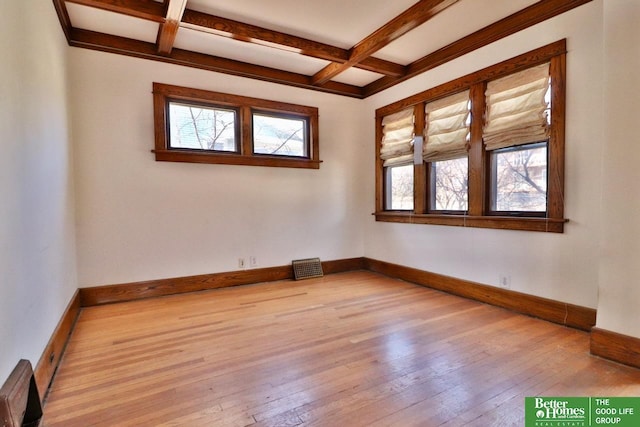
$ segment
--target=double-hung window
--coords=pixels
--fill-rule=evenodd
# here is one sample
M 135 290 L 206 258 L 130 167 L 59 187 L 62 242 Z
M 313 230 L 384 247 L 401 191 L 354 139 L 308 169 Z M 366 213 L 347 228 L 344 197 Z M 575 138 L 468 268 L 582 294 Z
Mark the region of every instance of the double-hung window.
M 423 160 L 427 162 L 428 172 L 427 176 L 430 212 L 466 212 L 468 208 L 468 152 L 470 133 L 470 109 L 469 90 L 426 103 L 425 114 L 425 135 L 423 153 Z
M 414 108 L 409 108 L 382 118 L 382 138 L 379 156 L 383 164 L 386 184 L 384 191 L 385 195 L 385 208 L 389 210 L 414 210 L 414 193 L 413 172 L 414 156 L 413 151 L 414 129 Z
M 376 111 L 378 146 L 376 182 L 376 219 L 380 221 L 405 222 L 539 231 L 562 232 L 565 224 L 563 204 L 566 40 L 562 40 L 383 107 Z
M 547 210 L 547 183 L 548 165 L 547 161 L 551 119 L 549 63 L 545 63 L 489 82 L 485 93 L 486 105 L 486 114 L 483 132 L 483 140 L 490 159 L 490 195 L 489 212 L 493 214 L 505 214 L 518 213 L 533 216 L 543 216 Z

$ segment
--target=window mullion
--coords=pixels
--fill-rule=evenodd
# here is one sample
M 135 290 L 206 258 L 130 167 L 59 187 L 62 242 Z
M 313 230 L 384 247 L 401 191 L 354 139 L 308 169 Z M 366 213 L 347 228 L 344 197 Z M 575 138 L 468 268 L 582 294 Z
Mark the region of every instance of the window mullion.
M 476 216 L 480 216 L 484 214 L 487 195 L 489 191 L 486 178 L 486 163 L 485 159 L 486 153 L 482 139 L 485 105 L 485 83 L 479 83 L 474 85 L 470 88 L 471 110 L 470 142 L 469 157 L 469 191 L 468 198 L 469 202 L 468 211 L 469 215 Z
M 241 155 L 253 155 L 253 115 L 252 111 L 250 107 L 245 105 L 240 108 L 241 124 Z
M 375 130 L 376 136 L 375 135 L 376 145 L 375 149 L 376 155 L 376 174 L 375 178 L 376 182 L 376 193 L 375 202 L 376 212 L 381 212 L 385 210 L 385 202 L 386 192 L 385 185 L 386 181 L 384 175 L 383 161 L 379 155 L 382 143 L 383 133 L 383 126 L 382 124 L 383 116 L 376 116 L 375 124 L 376 128 Z
M 424 161 L 419 164 L 414 164 L 414 213 L 419 214 L 426 213 L 428 208 L 427 205 L 427 187 L 426 166 Z M 414 132 L 416 136 L 424 136 L 425 120 L 425 103 L 420 103 L 414 106 Z M 422 157 L 422 152 L 418 154 Z

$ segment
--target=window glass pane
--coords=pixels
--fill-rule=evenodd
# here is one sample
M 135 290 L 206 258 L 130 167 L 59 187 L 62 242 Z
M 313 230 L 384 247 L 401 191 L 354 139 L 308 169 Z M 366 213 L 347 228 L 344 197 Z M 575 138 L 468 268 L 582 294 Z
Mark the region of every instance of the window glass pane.
M 468 208 L 468 157 L 450 160 L 433 162 L 431 164 L 431 181 L 432 189 L 431 193 L 432 197 L 431 205 L 433 210 L 466 211 Z
M 547 142 L 528 145 L 492 151 L 493 186 L 492 193 L 492 210 L 497 211 L 545 212 L 547 208 Z
M 392 167 L 387 167 L 387 209 L 394 210 L 414 210 L 414 169 L 413 164 L 409 165 Z
M 307 148 L 306 119 L 278 117 L 258 114 L 253 114 L 253 147 L 254 153 L 276 155 L 303 157 L 308 157 Z
M 170 148 L 181 148 L 236 152 L 237 148 L 235 132 L 236 111 L 232 110 L 204 107 L 185 104 L 169 103 L 170 131 Z

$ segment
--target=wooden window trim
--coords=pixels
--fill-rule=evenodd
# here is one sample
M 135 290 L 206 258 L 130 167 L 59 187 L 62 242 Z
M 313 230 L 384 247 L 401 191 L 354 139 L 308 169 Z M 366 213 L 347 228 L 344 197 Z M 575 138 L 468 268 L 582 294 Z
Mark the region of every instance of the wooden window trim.
M 417 214 L 413 212 L 387 211 L 374 213 L 377 221 L 419 224 L 444 225 L 466 227 L 517 230 L 563 233 L 564 224 L 569 220 L 563 219 L 531 217 L 491 216 L 482 216 L 447 214 Z
M 566 70 L 566 38 L 481 70 L 406 98 L 376 110 L 376 203 L 374 215 L 377 221 L 520 230 L 562 233 L 568 220 L 564 218 L 564 173 Z M 490 172 L 487 160 L 489 156 L 482 141 L 483 120 L 476 119 L 484 116 L 485 104 L 484 94 L 487 82 L 549 61 L 553 87 L 552 94 L 551 134 L 549 140 L 547 211 L 545 217 L 535 216 L 510 216 L 490 215 L 488 200 Z M 428 165 L 424 162 L 414 166 L 414 212 L 389 211 L 384 209 L 384 171 L 379 155 L 382 132 L 382 117 L 413 106 L 417 111 L 424 110 L 425 103 L 469 89 L 472 102 L 471 142 L 469 153 L 469 199 L 468 212 L 464 214 L 438 212 L 429 213 L 427 186 Z M 424 118 L 420 127 L 416 123 L 416 135 L 424 128 Z
M 153 82 L 154 114 L 155 147 L 152 151 L 157 161 L 257 166 L 320 169 L 319 151 L 318 108 L 210 91 L 164 84 Z M 238 111 L 237 117 L 239 133 L 238 152 L 220 152 L 173 148 L 169 148 L 168 121 L 168 105 L 170 101 L 190 103 L 201 106 L 234 108 Z M 284 116 L 304 118 L 308 122 L 309 158 L 253 153 L 252 115 L 254 111 Z

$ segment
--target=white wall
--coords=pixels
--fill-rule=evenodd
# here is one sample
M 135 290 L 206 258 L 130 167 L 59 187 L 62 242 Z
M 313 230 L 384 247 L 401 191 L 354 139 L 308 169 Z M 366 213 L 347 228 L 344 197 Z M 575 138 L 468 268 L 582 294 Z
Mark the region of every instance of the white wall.
M 374 141 L 374 109 L 563 38 L 567 38 L 568 55 L 567 60 L 566 190 L 565 215 L 571 222 L 566 225 L 564 234 L 451 227 L 434 225 L 414 225 L 376 222 L 373 218 L 366 221 L 365 256 L 490 285 L 498 285 L 500 273 L 510 276 L 512 290 L 595 308 L 597 304 L 600 219 L 600 188 L 603 127 L 598 107 L 602 102 L 602 1 L 597 0 L 471 53 L 368 99 L 365 104 L 368 113 L 367 139 Z M 374 182 L 372 166 L 365 191 L 369 211 L 374 210 Z M 368 154 L 370 165 L 374 162 L 374 151 L 372 143 Z
M 3 148 L 0 157 L 0 385 L 4 381 L 20 358 L 27 358 L 35 365 L 77 287 L 75 259 L 74 208 L 71 174 L 71 159 L 68 126 L 67 91 L 67 46 L 51 2 L 39 0 L 22 0 L 0 2 L 0 140 Z
M 71 49 L 73 128 L 76 145 L 76 156 L 79 280 L 81 287 L 232 270 L 237 269 L 237 258 L 256 255 L 260 266 L 286 265 L 291 259 L 316 255 L 328 260 L 363 255 L 495 286 L 501 274 L 511 276 L 511 289 L 594 308 L 598 305 L 601 158 L 604 129 L 602 122 L 594 119 L 594 106 L 602 105 L 603 47 L 602 0 L 595 1 L 467 55 L 366 100 L 359 101 L 230 76 L 79 49 Z M 377 223 L 370 214 L 374 208 L 374 113 L 376 108 L 562 38 L 568 38 L 566 189 L 565 215 L 571 221 L 561 234 L 419 225 Z M 155 162 L 152 152 L 153 128 L 151 85 L 154 81 L 311 105 L 320 107 L 321 157 L 325 162 L 319 171 L 241 166 L 183 164 Z
M 76 156 L 79 281 L 81 287 L 238 270 L 238 257 L 256 256 L 260 267 L 287 265 L 294 259 L 316 256 L 328 260 L 363 256 L 362 220 L 369 214 L 362 190 L 362 181 L 369 178 L 370 162 L 360 156 L 369 142 L 361 135 L 364 119 L 361 101 L 183 67 L 79 49 L 71 49 L 73 128 Z M 263 167 L 157 162 L 150 151 L 154 144 L 151 85 L 153 81 L 320 107 L 320 157 L 324 162 L 319 170 Z
M 603 116 L 605 123 L 604 139 L 607 149 L 604 154 L 603 171 L 602 200 L 600 214 L 602 218 L 602 246 L 599 281 L 600 285 L 597 326 L 601 328 L 640 338 L 640 198 L 638 194 L 640 147 L 638 143 L 638 124 L 640 89 L 640 31 L 637 26 L 640 21 L 640 2 L 632 0 L 604 1 L 604 61 L 606 65 L 604 77 L 604 109 Z

